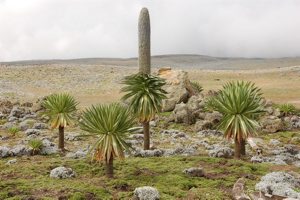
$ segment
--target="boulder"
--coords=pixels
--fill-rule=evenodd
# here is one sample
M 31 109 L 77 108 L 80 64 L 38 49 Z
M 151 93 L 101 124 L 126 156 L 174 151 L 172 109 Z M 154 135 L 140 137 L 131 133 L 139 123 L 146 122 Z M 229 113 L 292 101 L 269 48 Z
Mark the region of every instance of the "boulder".
M 69 141 L 78 141 L 82 139 L 79 137 L 81 135 L 78 133 L 66 133 L 65 139 Z
M 139 187 L 134 190 L 134 193 L 133 200 L 159 200 L 160 198 L 160 197 L 159 193 L 157 189 L 149 186 L 142 186 L 144 187 Z
M 172 129 L 168 130 L 162 130 L 160 133 L 164 136 L 166 136 L 174 138 L 187 138 L 187 136 L 184 132 L 177 130 Z
M 42 123 L 38 122 L 34 124 L 32 128 L 35 129 L 48 129 L 48 125 L 46 123 Z
M 211 136 L 216 137 L 223 137 L 223 133 L 219 131 L 215 130 L 202 130 L 198 132 L 197 131 L 197 135 L 203 137 L 207 137 Z
M 151 150 L 143 150 L 139 149 L 134 152 L 134 157 L 161 157 L 164 153 L 164 151 L 159 149 Z
M 11 118 L 9 117 L 21 118 L 23 117 L 25 113 L 25 109 L 18 106 L 14 106 L 11 111 L 8 117 Z
M 4 146 L 0 146 L 0 158 L 3 158 L 11 156 L 11 154 L 12 154 L 10 149 L 9 148 Z
M 211 150 L 209 150 L 209 156 L 212 157 L 225 158 L 229 158 L 233 156 L 234 155 L 234 151 L 230 148 L 225 146 L 215 145 L 213 149 Z
M 204 177 L 205 175 L 203 168 L 201 168 L 197 167 L 199 168 L 193 167 L 192 168 L 184 169 L 183 172 L 184 173 L 190 176 L 195 177 Z
M 299 199 L 300 197 L 300 192 L 297 192 L 295 189 L 300 187 L 300 179 L 288 173 L 284 172 L 272 172 L 262 177 L 260 182 L 256 184 L 255 189 L 271 195 L 276 195 L 286 197 Z
M 204 120 L 200 120 L 196 122 L 194 126 L 194 131 L 196 132 L 204 130 L 208 130 L 213 128 L 213 124 L 211 122 Z
M 32 128 L 32 126 L 35 122 L 35 120 L 31 119 L 27 119 L 23 121 L 19 124 L 19 129 L 22 131 L 26 131 L 28 129 Z
M 76 176 L 76 173 L 70 168 L 62 167 L 58 167 L 51 170 L 50 174 L 50 178 L 55 178 L 60 179 L 71 178 Z
M 25 145 L 17 145 L 11 149 L 11 152 L 13 156 L 19 156 L 28 155 L 30 153 L 29 149 L 27 149 Z
M 47 155 L 54 154 L 58 152 L 58 150 L 54 143 L 53 144 L 50 140 L 46 139 L 45 139 L 42 141 L 43 145 L 43 146 L 40 152 L 43 155 Z
M 87 154 L 87 152 L 80 150 L 79 150 L 74 153 L 71 152 L 66 155 L 67 158 L 79 159 L 80 158 L 85 158 Z
M 173 70 L 170 68 L 163 68 L 158 71 L 158 76 L 166 80 L 166 85 L 162 88 L 167 91 L 167 99 L 163 100 L 163 112 L 165 112 L 172 111 L 175 107 L 175 105 L 180 103 L 182 102 L 186 103 L 191 96 L 195 94 L 195 93 L 191 84 L 189 80 L 187 72 L 180 70 Z
M 273 116 L 266 116 L 268 117 L 263 117 L 260 121 L 261 126 L 263 131 L 269 133 L 274 133 L 285 129 L 285 126 L 283 122 L 280 118 Z
M 27 129 L 25 132 L 26 135 L 28 136 L 32 135 L 36 135 L 37 136 L 41 134 L 41 131 L 37 129 Z
M 177 123 L 193 124 L 195 121 L 195 117 L 192 115 L 190 110 L 189 110 L 187 105 L 183 103 L 179 103 L 181 104 L 176 104 L 175 109 L 173 111 L 171 118 L 174 119 L 174 122 Z

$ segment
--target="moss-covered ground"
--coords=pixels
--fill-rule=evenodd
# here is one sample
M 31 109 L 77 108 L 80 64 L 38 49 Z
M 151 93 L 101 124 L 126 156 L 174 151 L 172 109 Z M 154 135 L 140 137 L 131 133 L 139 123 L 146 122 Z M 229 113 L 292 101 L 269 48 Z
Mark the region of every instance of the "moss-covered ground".
M 134 188 L 141 186 L 155 186 L 159 191 L 163 200 L 174 199 L 205 199 L 210 200 L 227 199 L 231 199 L 231 189 L 236 180 L 241 177 L 246 177 L 247 190 L 253 190 L 256 182 L 266 173 L 273 170 L 292 170 L 300 172 L 300 170 L 289 167 L 285 168 L 274 168 L 270 165 L 264 164 L 253 164 L 248 162 L 231 159 L 223 159 L 203 157 L 198 156 L 192 157 L 173 157 L 135 158 L 128 158 L 122 161 L 115 161 L 115 179 L 109 179 L 105 177 L 105 170 L 104 166 L 98 163 L 90 163 L 88 159 L 80 160 L 67 159 L 58 155 L 49 157 L 42 156 L 26 157 L 17 158 L 17 164 L 5 165 L 9 158 L 0 160 L 0 199 L 30 199 L 29 197 L 35 197 L 31 199 L 128 199 L 132 197 Z M 50 172 L 54 167 L 62 166 L 71 167 L 77 174 L 76 178 L 64 179 L 53 179 L 49 177 Z M 181 172 L 185 169 L 191 167 L 203 167 L 206 173 L 205 177 L 190 177 Z

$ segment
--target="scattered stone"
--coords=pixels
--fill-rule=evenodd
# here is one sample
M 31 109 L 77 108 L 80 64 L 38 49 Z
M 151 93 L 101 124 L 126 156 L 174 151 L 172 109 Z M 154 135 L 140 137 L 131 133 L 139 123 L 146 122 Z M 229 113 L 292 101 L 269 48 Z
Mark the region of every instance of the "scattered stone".
M 262 177 L 260 182 L 256 184 L 255 189 L 271 195 L 275 195 L 293 198 L 300 198 L 300 193 L 296 191 L 295 192 L 295 188 L 299 188 L 300 186 L 300 179 L 295 177 L 288 173 L 282 172 L 272 172 Z
M 85 158 L 87 154 L 87 152 L 80 150 L 79 150 L 74 153 L 71 152 L 67 154 L 66 155 L 67 158 L 71 158 L 76 159 Z
M 199 131 L 212 129 L 213 128 L 213 124 L 210 122 L 206 120 L 200 120 L 196 122 L 194 126 L 194 131 L 198 132 Z
M 197 132 L 197 136 L 198 135 L 202 137 L 206 137 L 210 136 L 221 137 L 223 136 L 223 133 L 219 131 L 215 130 L 204 130 Z
M 41 134 L 41 131 L 37 129 L 27 129 L 25 132 L 25 133 L 27 136 L 32 135 L 36 135 L 37 136 Z
M 160 198 L 160 197 L 159 193 L 157 189 L 149 186 L 142 186 L 144 187 L 139 187 L 134 190 L 134 193 L 133 200 L 159 200 Z
M 134 152 L 134 157 L 161 157 L 164 153 L 164 151 L 159 149 L 151 150 L 142 150 L 138 149 L 140 150 L 136 150 L 136 152 Z
M 172 129 L 168 130 L 162 130 L 160 133 L 164 136 L 169 136 L 167 137 L 171 136 L 173 138 L 187 138 L 187 135 L 183 132 L 178 130 Z
M 73 134 L 74 133 L 66 133 L 65 139 L 69 141 L 78 141 L 82 139 L 79 137 L 81 135 L 77 133 Z
M 16 145 L 15 147 L 11 149 L 11 152 L 13 156 L 19 156 L 28 155 L 29 151 L 29 149 L 27 149 L 25 145 Z
M 8 147 L 0 146 L 0 157 L 2 158 L 9 157 L 11 154 L 11 152 L 9 148 Z
M 205 175 L 203 168 L 199 168 L 193 167 L 192 168 L 184 169 L 183 172 L 184 173 L 190 176 L 195 177 L 204 177 Z
M 70 168 L 62 167 L 58 167 L 56 168 L 52 170 L 51 170 L 50 174 L 50 178 L 55 178 L 60 179 L 71 178 L 76 176 L 76 173 Z
M 58 150 L 54 143 L 53 143 L 47 139 L 45 139 L 41 142 L 43 142 L 43 146 L 40 152 L 42 155 L 46 155 L 55 154 L 59 151 Z
M 210 150 L 209 151 L 209 156 L 212 157 L 225 158 L 229 158 L 233 156 L 234 155 L 234 151 L 230 148 L 229 147 L 216 145 L 215 147 L 214 145 L 214 149 Z
M 42 123 L 38 122 L 34 124 L 32 128 L 35 129 L 48 129 L 48 125 L 46 123 Z
M 269 144 L 273 146 L 277 146 L 281 144 L 280 141 L 279 141 L 275 139 L 271 139 L 269 143 Z
M 23 121 L 19 124 L 19 129 L 22 131 L 26 131 L 28 129 L 32 128 L 32 126 L 35 122 L 36 121 L 31 119 L 27 119 Z
M 17 163 L 17 159 L 11 159 L 13 160 L 8 160 L 6 163 L 6 165 L 9 165 Z

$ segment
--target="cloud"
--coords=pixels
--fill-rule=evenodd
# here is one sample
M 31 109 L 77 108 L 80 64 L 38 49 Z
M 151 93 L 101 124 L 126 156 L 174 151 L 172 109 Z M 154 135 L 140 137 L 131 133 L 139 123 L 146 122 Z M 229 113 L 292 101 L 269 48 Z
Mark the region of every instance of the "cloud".
M 72 58 L 85 57 L 133 57 L 137 55 L 137 20 L 140 9 L 145 6 L 149 9 L 150 13 L 152 32 L 152 54 L 170 54 L 174 53 L 201 54 L 216 56 L 241 57 L 277 57 L 300 56 L 300 1 L 296 0 L 203 0 L 190 0 L 186 1 L 178 0 L 84 0 L 0 0 L 0 61 L 31 59 Z

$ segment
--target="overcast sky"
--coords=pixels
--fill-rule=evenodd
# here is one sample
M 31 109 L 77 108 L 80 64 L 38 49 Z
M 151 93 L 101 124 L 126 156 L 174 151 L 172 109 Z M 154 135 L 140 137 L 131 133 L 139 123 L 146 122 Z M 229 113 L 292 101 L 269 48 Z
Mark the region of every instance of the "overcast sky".
M 143 7 L 147 7 L 150 13 L 152 33 L 152 55 L 169 54 L 199 54 L 215 56 L 238 57 L 281 57 L 300 56 L 300 0 L 0 0 L 0 61 L 31 59 L 73 58 L 86 57 L 137 57 L 137 27 L 139 11 Z

